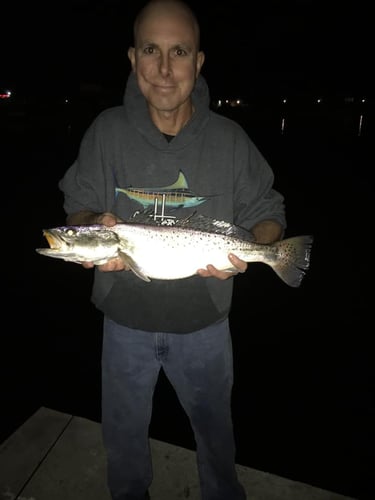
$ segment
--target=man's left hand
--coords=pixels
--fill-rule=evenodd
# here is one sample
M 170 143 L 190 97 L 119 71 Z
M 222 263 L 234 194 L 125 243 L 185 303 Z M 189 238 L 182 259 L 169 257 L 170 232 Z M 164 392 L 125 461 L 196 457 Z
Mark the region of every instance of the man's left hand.
M 248 263 L 240 259 L 233 254 L 229 254 L 228 258 L 232 265 L 232 268 L 227 270 L 219 270 L 209 263 L 206 268 L 198 269 L 197 274 L 203 277 L 216 277 L 217 279 L 224 280 L 231 278 L 239 273 L 243 273 L 247 270 Z

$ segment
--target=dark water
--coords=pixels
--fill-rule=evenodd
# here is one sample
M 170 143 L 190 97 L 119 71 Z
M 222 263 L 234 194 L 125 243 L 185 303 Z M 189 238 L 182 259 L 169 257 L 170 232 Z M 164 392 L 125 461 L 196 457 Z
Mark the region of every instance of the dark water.
M 288 235 L 311 233 L 315 237 L 310 269 L 299 290 L 286 287 L 266 265 L 251 264 L 246 275 L 237 277 L 231 319 L 235 365 L 235 385 L 233 395 L 233 412 L 239 463 L 365 500 L 375 497 L 373 482 L 375 452 L 374 353 L 370 346 L 373 334 L 372 317 L 373 251 L 372 246 L 374 189 L 373 172 L 373 116 L 368 112 L 362 136 L 357 134 L 358 114 L 347 116 L 328 113 L 317 116 L 302 110 L 288 116 L 283 136 L 280 129 L 280 114 L 266 116 L 231 110 L 230 114 L 241 122 L 274 168 L 277 188 L 284 193 L 287 203 Z M 96 111 L 89 108 L 72 116 L 37 109 L 3 118 L 1 125 L 1 159 L 3 182 L 3 265 L 5 303 L 1 339 L 1 441 L 7 437 L 41 405 L 100 421 L 100 376 L 101 316 L 89 302 L 92 274 L 79 266 L 39 256 L 34 249 L 44 245 L 41 229 L 63 223 L 62 198 L 57 188 L 57 181 L 74 158 L 82 132 Z M 150 436 L 186 447 L 194 447 L 191 429 L 168 382 L 161 375 L 156 392 Z

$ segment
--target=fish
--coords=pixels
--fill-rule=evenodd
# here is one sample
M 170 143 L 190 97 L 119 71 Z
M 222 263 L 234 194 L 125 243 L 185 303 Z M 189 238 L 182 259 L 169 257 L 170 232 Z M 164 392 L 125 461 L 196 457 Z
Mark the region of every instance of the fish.
M 313 236 L 309 234 L 289 237 L 270 244 L 255 243 L 251 232 L 235 224 L 194 213 L 182 219 L 152 217 L 149 213 L 141 212 L 111 227 L 99 224 L 61 226 L 42 230 L 50 248 L 36 248 L 39 254 L 75 263 L 92 262 L 96 265 L 101 265 L 113 258 L 120 257 L 131 271 L 142 280 L 149 282 L 154 279 L 163 280 L 173 280 L 186 278 L 196 274 L 197 270 L 211 264 L 221 271 L 234 271 L 228 257 L 230 252 L 246 262 L 260 262 L 270 266 L 283 282 L 292 287 L 299 287 L 309 267 Z
M 205 196 L 197 196 L 194 192 L 190 190 L 185 176 L 181 170 L 177 179 L 173 184 L 167 186 L 156 188 L 142 188 L 130 187 L 124 188 L 116 187 L 115 190 L 116 196 L 120 193 L 124 194 L 129 198 L 141 204 L 144 209 L 154 205 L 155 198 L 164 199 L 164 204 L 171 208 L 186 208 L 199 205 L 205 202 L 208 198 Z

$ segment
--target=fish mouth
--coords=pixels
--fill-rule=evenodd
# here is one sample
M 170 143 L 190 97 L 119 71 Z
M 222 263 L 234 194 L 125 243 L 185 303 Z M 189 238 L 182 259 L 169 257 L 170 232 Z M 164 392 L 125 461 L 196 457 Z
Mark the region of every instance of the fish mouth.
M 58 250 L 62 248 L 63 244 L 63 242 L 60 237 L 53 233 L 49 231 L 45 230 L 43 234 L 47 241 L 51 249 Z

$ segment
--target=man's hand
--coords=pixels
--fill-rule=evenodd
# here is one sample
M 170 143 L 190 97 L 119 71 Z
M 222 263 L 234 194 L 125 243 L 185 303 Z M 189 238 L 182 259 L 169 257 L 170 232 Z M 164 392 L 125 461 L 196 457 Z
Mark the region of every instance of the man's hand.
M 102 272 L 118 271 L 129 270 L 129 267 L 125 265 L 124 261 L 119 257 L 116 257 L 103 264 L 99 265 L 97 265 L 98 270 Z M 92 262 L 81 262 L 82 266 L 87 269 L 93 268 L 96 265 Z
M 231 278 L 239 273 L 243 273 L 247 270 L 248 263 L 240 259 L 233 254 L 229 254 L 228 258 L 232 265 L 233 269 L 227 271 L 223 271 L 219 270 L 210 264 L 204 269 L 198 269 L 197 274 L 203 277 L 216 277 L 217 279 L 224 280 Z

